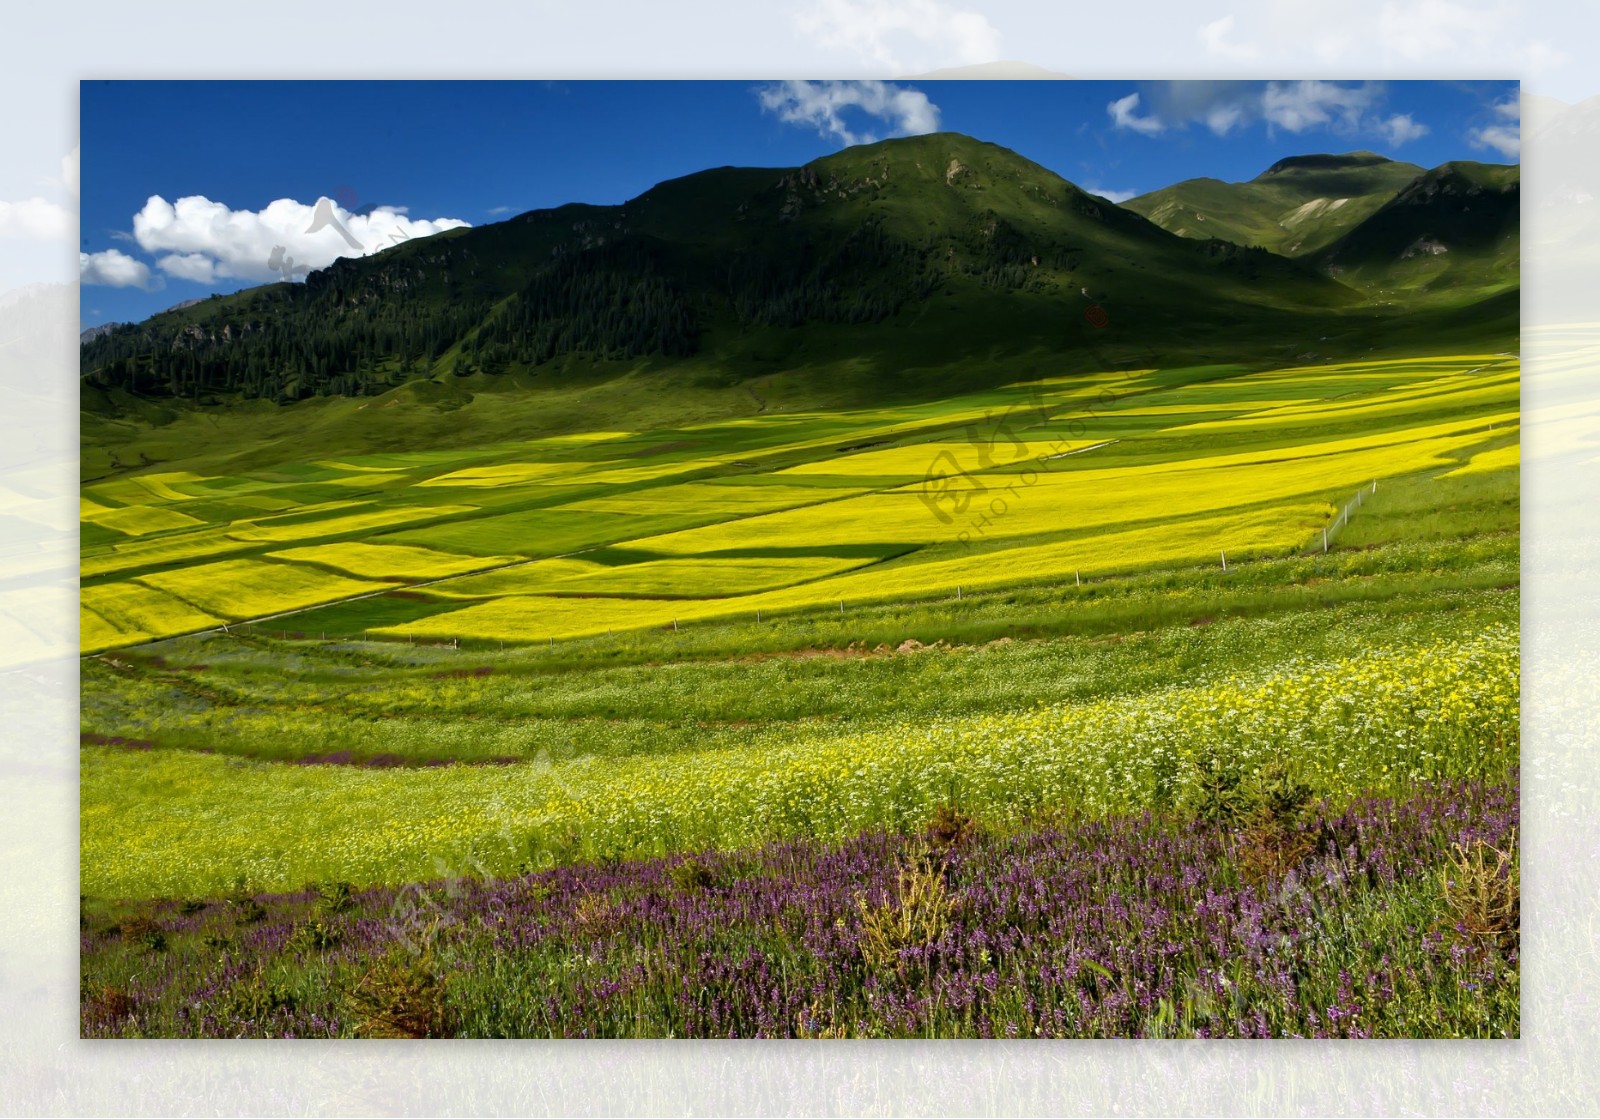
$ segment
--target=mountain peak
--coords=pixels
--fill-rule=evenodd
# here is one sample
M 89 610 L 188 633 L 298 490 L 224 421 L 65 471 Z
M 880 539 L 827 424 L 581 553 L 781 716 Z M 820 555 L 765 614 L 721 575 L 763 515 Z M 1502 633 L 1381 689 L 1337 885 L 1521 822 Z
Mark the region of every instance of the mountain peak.
M 1258 177 L 1258 181 L 1273 176 L 1294 171 L 1335 171 L 1374 166 L 1396 162 L 1388 158 L 1369 151 L 1362 150 L 1343 154 L 1311 154 L 1287 157 L 1276 162 Z

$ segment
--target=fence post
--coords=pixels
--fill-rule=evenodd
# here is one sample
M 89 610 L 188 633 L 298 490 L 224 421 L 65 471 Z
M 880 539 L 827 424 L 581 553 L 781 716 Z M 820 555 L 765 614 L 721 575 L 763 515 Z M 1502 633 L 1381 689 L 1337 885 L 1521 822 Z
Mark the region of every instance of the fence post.
M 674 627 L 674 633 L 678 632 L 679 627 L 678 626 L 678 619 L 675 617 L 673 621 Z
M 962 588 L 958 584 L 957 591 L 958 603 L 962 598 Z
M 1325 554 L 1328 549 L 1328 538 L 1327 529 L 1325 526 L 1322 530 L 1322 550 Z
M 1225 551 L 1221 551 L 1221 555 L 1222 569 L 1225 573 L 1228 570 L 1227 565 Z
M 1076 586 L 1081 587 L 1081 574 L 1079 570 L 1075 569 L 1075 580 Z

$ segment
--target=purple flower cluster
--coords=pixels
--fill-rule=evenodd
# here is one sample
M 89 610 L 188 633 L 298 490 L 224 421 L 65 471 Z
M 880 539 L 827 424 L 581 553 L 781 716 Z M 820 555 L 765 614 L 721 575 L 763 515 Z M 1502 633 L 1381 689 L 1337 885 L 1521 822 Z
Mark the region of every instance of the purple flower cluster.
M 864 834 L 840 845 L 793 841 L 750 851 L 563 868 L 526 877 L 356 892 L 335 912 L 312 891 L 263 899 L 266 917 L 240 925 L 242 905 L 217 902 L 185 915 L 174 901 L 144 908 L 166 938 L 160 950 L 91 920 L 82 938 L 84 1035 L 333 1036 L 364 1032 L 352 993 L 385 961 L 433 969 L 451 1006 L 450 1032 L 475 1036 L 885 1037 L 1380 1036 L 1516 1036 L 1517 954 L 1451 926 L 1438 885 L 1454 844 L 1479 840 L 1504 849 L 1516 841 L 1517 786 L 1458 783 L 1428 786 L 1406 800 L 1372 799 L 1318 814 L 1300 827 L 1303 855 L 1283 873 L 1252 874 L 1240 856 L 1241 832 L 1147 814 L 936 843 L 923 836 Z M 923 875 L 922 901 L 907 894 L 907 875 Z M 914 905 L 916 935 L 893 933 Z

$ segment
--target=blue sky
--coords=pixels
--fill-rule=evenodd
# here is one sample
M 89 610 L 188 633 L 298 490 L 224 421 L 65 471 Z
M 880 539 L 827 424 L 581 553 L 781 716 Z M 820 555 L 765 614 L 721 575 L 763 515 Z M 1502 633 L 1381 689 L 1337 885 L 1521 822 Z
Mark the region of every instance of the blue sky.
M 1519 130 L 1515 82 L 1358 82 L 900 81 L 890 82 L 84 82 L 81 86 L 81 317 L 83 325 L 140 319 L 182 300 L 267 282 L 456 224 L 480 225 L 564 202 L 621 203 L 663 180 L 717 165 L 795 166 L 856 142 L 937 129 L 962 132 L 1009 147 L 1080 185 L 1118 199 L 1195 176 L 1248 180 L 1285 155 L 1366 149 L 1429 167 L 1451 159 L 1515 160 Z

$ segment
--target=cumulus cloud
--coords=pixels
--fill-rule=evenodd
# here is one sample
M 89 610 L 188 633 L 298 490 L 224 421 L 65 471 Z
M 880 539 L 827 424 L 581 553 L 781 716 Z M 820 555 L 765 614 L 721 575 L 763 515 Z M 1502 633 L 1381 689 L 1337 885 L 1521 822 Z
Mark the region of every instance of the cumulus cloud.
M 1165 126 L 1159 118 L 1152 116 L 1138 116 L 1135 112 L 1141 100 L 1141 95 L 1137 92 L 1111 102 L 1107 106 L 1108 113 L 1116 128 L 1132 130 L 1146 135 L 1157 134 L 1165 130 Z
M 1246 121 L 1248 115 L 1244 106 L 1236 104 L 1223 104 L 1214 106 L 1206 111 L 1202 118 L 1207 127 L 1218 136 L 1225 136 L 1237 126 Z
M 212 257 L 199 252 L 183 254 L 169 254 L 160 258 L 157 262 L 157 267 L 167 274 L 176 278 L 204 284 L 213 283 L 217 278 L 216 265 Z
M 368 212 L 352 212 L 324 197 L 312 206 L 292 199 L 277 199 L 258 211 L 234 210 L 224 204 L 195 194 L 172 201 L 153 195 L 133 218 L 133 239 L 146 253 L 161 254 L 156 265 L 170 276 L 205 283 L 223 279 L 264 281 L 295 276 L 327 266 L 339 258 L 369 255 L 404 240 L 470 225 L 455 218 L 412 219 L 399 207 L 379 206 Z
M 80 283 L 117 287 L 134 287 L 149 291 L 156 290 L 162 286 L 159 277 L 153 277 L 147 264 L 116 249 L 111 249 L 91 254 L 80 252 Z
M 1389 145 L 1397 147 L 1428 134 L 1429 128 L 1424 124 L 1415 121 L 1410 114 L 1395 114 L 1388 117 L 1377 129 Z
M 800 31 L 824 47 L 848 51 L 886 70 L 904 72 L 993 61 L 1001 57 L 1001 36 L 981 13 L 958 8 L 938 0 L 814 0 L 795 15 L 795 22 Z
M 1119 204 L 1137 196 L 1140 192 L 1132 190 L 1117 190 L 1107 189 L 1096 186 L 1085 185 L 1081 188 L 1087 193 L 1104 198 L 1114 203 Z
M 1517 159 L 1520 153 L 1520 99 L 1513 96 L 1492 107 L 1497 120 L 1486 126 L 1469 130 L 1468 139 L 1475 147 L 1494 150 L 1507 159 Z
M 1377 112 L 1386 94 L 1383 84 L 1368 82 L 1344 84 L 1317 80 L 1263 83 L 1232 80 L 1199 80 L 1147 83 L 1143 91 L 1109 103 L 1108 112 L 1115 127 L 1152 135 L 1199 125 L 1222 137 L 1256 124 L 1265 124 L 1269 130 L 1281 129 L 1297 134 L 1324 130 L 1345 137 L 1368 135 L 1381 138 L 1394 147 L 1428 134 L 1428 126 L 1407 113 L 1384 116 Z M 1218 35 L 1227 33 L 1227 18 L 1212 25 Z
M 1297 134 L 1311 129 L 1324 127 L 1343 132 L 1356 132 L 1365 112 L 1372 104 L 1377 92 L 1372 85 L 1347 86 L 1316 80 L 1303 80 L 1294 82 L 1269 82 L 1261 98 L 1262 115 L 1269 125 L 1280 127 Z
M 891 135 L 916 135 L 937 131 L 940 117 L 938 108 L 920 91 L 876 80 L 852 81 L 816 81 L 791 80 L 764 87 L 757 93 L 763 108 L 778 115 L 781 120 L 814 128 L 821 134 L 836 136 L 846 145 L 875 142 L 876 136 L 870 132 L 857 133 L 846 122 L 844 115 L 848 109 L 888 124 Z

